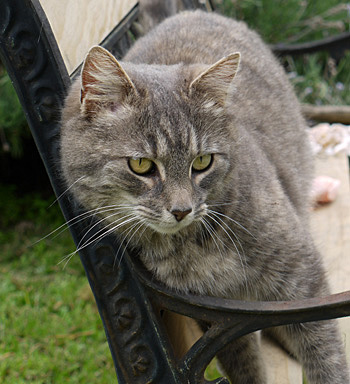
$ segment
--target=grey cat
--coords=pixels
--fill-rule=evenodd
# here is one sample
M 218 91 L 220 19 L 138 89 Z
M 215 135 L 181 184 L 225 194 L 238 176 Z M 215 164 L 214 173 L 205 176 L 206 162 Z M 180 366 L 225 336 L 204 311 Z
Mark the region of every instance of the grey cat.
M 166 20 L 136 43 L 120 63 L 102 47 L 93 47 L 85 59 L 80 80 L 73 85 L 63 112 L 61 151 L 63 173 L 69 186 L 80 203 L 99 217 L 106 233 L 115 232 L 158 280 L 177 291 L 247 300 L 294 300 L 327 295 L 329 290 L 321 260 L 309 232 L 309 192 L 312 169 L 310 150 L 298 102 L 281 67 L 259 37 L 244 24 L 215 14 L 195 11 L 182 13 Z M 275 338 L 302 363 L 310 384 L 343 384 L 349 382 L 348 370 L 337 326 L 334 320 L 280 327 L 268 331 Z M 218 357 L 232 383 L 262 384 L 267 382 L 255 335 L 248 335 L 226 347 Z

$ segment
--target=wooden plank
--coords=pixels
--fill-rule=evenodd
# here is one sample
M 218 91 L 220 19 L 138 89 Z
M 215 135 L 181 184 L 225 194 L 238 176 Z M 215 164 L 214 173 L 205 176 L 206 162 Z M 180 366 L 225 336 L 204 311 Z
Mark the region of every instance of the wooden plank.
M 329 276 L 332 292 L 335 293 L 350 289 L 350 202 L 349 179 L 348 160 L 346 154 L 341 154 L 336 156 L 318 156 L 316 164 L 316 174 L 330 176 L 339 179 L 341 182 L 338 196 L 333 203 L 317 208 L 312 214 L 312 232 L 317 245 L 323 255 L 327 272 Z
M 132 8 L 137 2 L 137 0 L 62 0 L 58 1 L 52 0 L 39 0 L 45 12 L 53 31 L 69 73 L 72 73 L 74 70 L 83 60 L 90 47 L 100 43 L 108 34 Z
M 316 244 L 324 257 L 325 266 L 329 279 L 332 293 L 336 293 L 350 290 L 350 200 L 349 177 L 349 165 L 347 156 L 343 153 L 336 156 L 331 156 L 319 155 L 316 164 L 316 175 L 324 175 L 336 178 L 341 181 L 339 193 L 337 198 L 333 203 L 319 208 L 314 211 L 312 215 L 312 230 Z M 348 361 L 350 367 L 350 316 L 339 320 L 343 340 L 345 345 Z
M 203 334 L 196 322 L 192 319 L 181 315 L 176 313 L 166 311 L 163 315 L 162 319 L 166 327 L 171 343 L 173 347 L 175 358 L 182 358 L 185 354 L 191 347 Z
M 324 105 L 320 105 L 302 104 L 302 112 L 304 116 L 308 119 L 316 121 L 325 122 L 339 123 L 346 124 L 350 124 L 350 106 L 344 105 L 345 106 Z
M 302 370 L 300 364 L 296 360 L 292 358 L 274 342 L 266 337 L 261 337 L 261 346 L 263 353 L 263 358 L 265 362 L 266 369 L 267 375 L 267 382 L 270 384 L 302 384 L 303 380 L 302 375 Z
M 349 178 L 349 168 L 347 156 L 343 153 L 336 156 L 331 156 L 319 155 L 316 159 L 316 176 L 324 175 L 339 179 L 341 183 L 337 199 L 332 203 L 319 207 L 312 212 L 311 217 L 311 223 L 312 233 L 316 244 L 321 252 L 330 283 L 332 293 L 339 293 L 350 289 L 350 201 Z M 297 362 L 286 355 L 285 352 L 268 340 L 262 337 L 262 344 L 264 351 L 264 357 L 267 364 L 269 383 L 278 384 L 302 384 L 302 371 L 300 366 Z M 350 366 L 350 317 L 339 319 L 340 327 L 347 354 L 347 358 Z

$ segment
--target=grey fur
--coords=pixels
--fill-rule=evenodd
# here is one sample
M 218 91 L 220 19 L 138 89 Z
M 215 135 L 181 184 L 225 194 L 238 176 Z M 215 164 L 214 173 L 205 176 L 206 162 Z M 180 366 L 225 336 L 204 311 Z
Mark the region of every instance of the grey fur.
M 298 102 L 281 67 L 259 37 L 244 24 L 218 15 L 197 11 L 183 13 L 167 20 L 144 37 L 138 40 L 122 62 L 118 63 L 99 47 L 92 50 L 83 69 L 83 85 L 75 82 L 67 99 L 62 122 L 62 168 L 67 181 L 78 200 L 88 209 L 98 209 L 116 204 L 115 211 L 99 212 L 107 231 L 112 228 L 158 279 L 177 291 L 249 300 L 291 300 L 327 295 L 329 291 L 321 259 L 310 235 L 308 222 L 310 181 L 312 177 L 312 159 Z M 335 321 L 281 327 L 270 331 L 303 365 L 310 384 L 342 384 L 350 382 L 342 344 Z M 252 334 L 225 348 L 219 359 L 233 383 L 264 384 L 266 380 L 255 338 Z M 141 158 L 153 159 L 158 170 L 149 176 L 136 175 L 128 166 L 128 158 Z M 214 153 L 214 159 L 210 167 L 201 174 L 190 170 L 195 156 Z M 179 223 L 171 212 L 189 210 Z M 240 51 L 241 61 L 237 76 L 238 55 L 229 55 Z M 81 86 L 83 90 L 82 105 L 80 101 Z

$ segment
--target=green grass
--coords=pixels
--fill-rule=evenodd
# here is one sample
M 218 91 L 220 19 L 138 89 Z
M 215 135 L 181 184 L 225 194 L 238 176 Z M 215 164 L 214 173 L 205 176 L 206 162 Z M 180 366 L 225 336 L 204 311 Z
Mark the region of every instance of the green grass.
M 273 44 L 282 42 L 291 43 L 309 41 L 322 38 L 349 30 L 350 18 L 346 2 L 342 0 L 310 0 L 306 1 L 294 0 L 214 0 L 218 10 L 225 14 L 234 18 L 244 20 L 253 29 L 259 32 L 266 42 Z
M 17 196 L 14 187 L 0 187 L 0 212 L 2 212 L 0 226 L 0 382 L 11 384 L 30 383 L 110 383 L 117 382 L 112 361 L 101 321 L 84 272 L 78 257 L 74 257 L 64 269 L 64 263 L 58 264 L 64 257 L 75 249 L 69 233 L 67 231 L 58 237 L 43 240 L 33 246 L 33 244 L 50 231 L 58 227 L 64 221 L 56 205 L 48 209 L 51 202 L 36 194 L 23 197 Z
M 290 57 L 287 58 L 287 64 L 290 79 L 299 98 L 300 102 L 321 105 L 350 105 L 350 73 L 348 69 L 350 66 L 350 53 L 346 53 L 344 57 L 336 64 L 333 59 L 329 58 L 326 53 L 317 53 L 297 60 Z

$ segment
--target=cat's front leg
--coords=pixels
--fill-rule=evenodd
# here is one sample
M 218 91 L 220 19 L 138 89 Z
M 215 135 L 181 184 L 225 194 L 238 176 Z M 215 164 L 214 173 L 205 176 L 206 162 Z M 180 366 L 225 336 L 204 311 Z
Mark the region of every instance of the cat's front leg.
M 269 334 L 280 342 L 291 354 L 297 358 L 302 365 L 309 384 L 349 384 L 349 373 L 342 343 L 338 330 L 336 321 L 324 321 L 314 322 L 284 326 L 268 330 Z
M 218 353 L 217 357 L 222 367 L 232 384 L 266 384 L 267 382 L 264 364 L 261 355 L 256 334 L 249 334 L 238 339 L 231 343 Z

